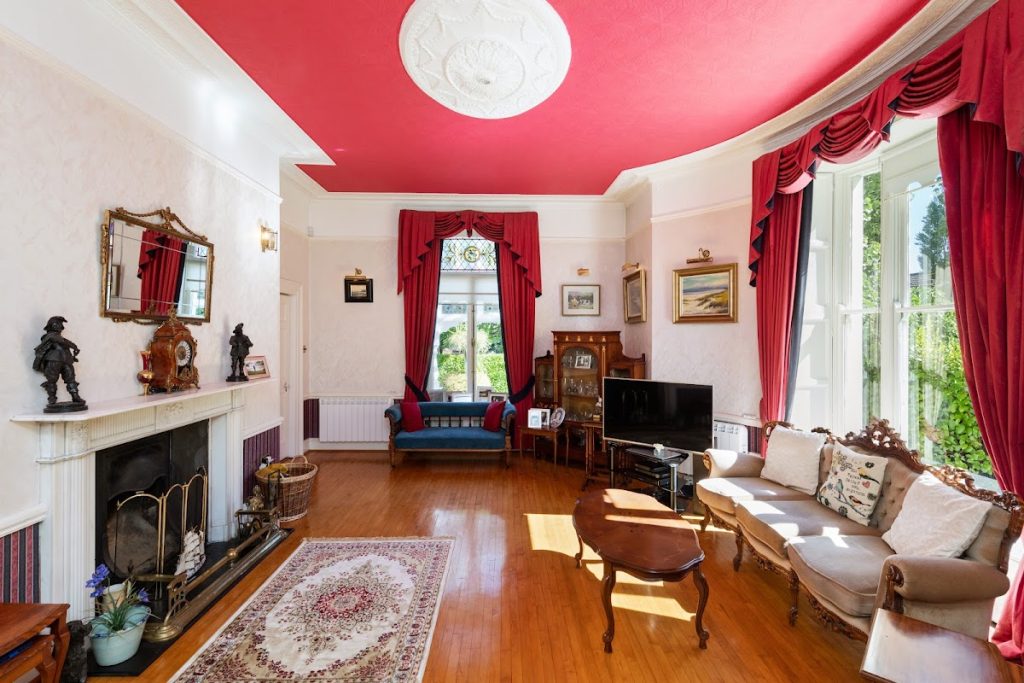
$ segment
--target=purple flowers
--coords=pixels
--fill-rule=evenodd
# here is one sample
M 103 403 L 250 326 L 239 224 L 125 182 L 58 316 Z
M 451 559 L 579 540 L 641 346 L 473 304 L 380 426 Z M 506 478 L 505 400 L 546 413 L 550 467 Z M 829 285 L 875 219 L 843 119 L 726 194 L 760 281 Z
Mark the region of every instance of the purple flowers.
M 102 596 L 104 589 L 104 585 L 110 574 L 109 568 L 104 564 L 100 564 L 86 583 L 85 586 L 96 589 L 89 595 L 94 599 Z
M 93 637 L 104 637 L 145 623 L 150 613 L 149 608 L 141 606 L 150 602 L 150 596 L 146 590 L 130 579 L 108 588 L 108 584 L 113 575 L 105 564 L 100 564 L 85 585 L 94 590 L 89 594 L 92 598 L 100 600 L 97 604 L 98 615 L 91 621 Z

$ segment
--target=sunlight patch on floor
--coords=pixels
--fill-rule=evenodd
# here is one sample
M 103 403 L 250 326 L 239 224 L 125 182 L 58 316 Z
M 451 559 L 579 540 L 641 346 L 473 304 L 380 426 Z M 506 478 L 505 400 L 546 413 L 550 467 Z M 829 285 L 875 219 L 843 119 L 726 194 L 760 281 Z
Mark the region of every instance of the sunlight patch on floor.
M 561 553 L 574 558 L 579 548 L 577 537 L 572 522 L 571 515 L 532 514 L 528 512 L 526 515 L 532 549 Z M 589 553 L 593 557 L 597 557 L 586 547 L 584 557 Z
M 695 614 L 685 610 L 675 599 L 669 597 L 628 594 L 613 592 L 612 597 L 612 604 L 614 609 L 626 609 L 637 612 L 685 621 L 691 621 Z

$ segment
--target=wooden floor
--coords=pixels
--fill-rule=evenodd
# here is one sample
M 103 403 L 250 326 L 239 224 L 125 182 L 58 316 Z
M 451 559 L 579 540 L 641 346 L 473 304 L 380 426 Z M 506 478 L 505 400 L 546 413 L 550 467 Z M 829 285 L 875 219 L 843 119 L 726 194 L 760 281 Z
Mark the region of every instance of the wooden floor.
M 711 588 L 704 624 L 711 634 L 707 650 L 698 650 L 692 619 L 698 595 L 692 582 L 661 584 L 640 582 L 620 573 L 613 599 L 617 626 L 613 654 L 603 653 L 601 637 L 606 622 L 601 603 L 601 565 L 588 549 L 584 569 L 576 569 L 573 559 L 577 546 L 570 515 L 583 477 L 580 470 L 515 456 L 508 471 L 493 459 L 471 461 L 408 459 L 396 469 L 388 467 L 386 453 L 314 452 L 310 459 L 321 466 L 309 515 L 295 524 L 295 533 L 202 617 L 138 680 L 167 681 L 306 537 L 452 536 L 457 540 L 425 674 L 425 681 L 703 681 L 857 681 L 863 645 L 830 632 L 815 621 L 805 603 L 796 628 L 786 622 L 789 592 L 784 579 L 747 563 L 735 574 L 730 566 L 735 547 L 731 534 L 710 528 L 700 537 L 707 557 L 703 569 Z M 94 677 L 91 681 L 122 681 L 134 679 Z

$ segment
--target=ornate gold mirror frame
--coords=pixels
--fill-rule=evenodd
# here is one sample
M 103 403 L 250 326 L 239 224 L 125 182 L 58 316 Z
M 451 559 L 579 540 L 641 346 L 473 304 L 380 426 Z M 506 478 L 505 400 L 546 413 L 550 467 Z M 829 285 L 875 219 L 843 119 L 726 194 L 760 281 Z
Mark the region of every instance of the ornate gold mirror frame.
M 199 324 L 210 321 L 214 257 L 214 246 L 205 237 L 189 229 L 168 207 L 147 213 L 136 213 L 120 207 L 106 211 L 101 229 L 101 316 L 120 322 L 130 321 L 142 324 L 158 324 L 168 319 L 173 309 L 182 323 Z

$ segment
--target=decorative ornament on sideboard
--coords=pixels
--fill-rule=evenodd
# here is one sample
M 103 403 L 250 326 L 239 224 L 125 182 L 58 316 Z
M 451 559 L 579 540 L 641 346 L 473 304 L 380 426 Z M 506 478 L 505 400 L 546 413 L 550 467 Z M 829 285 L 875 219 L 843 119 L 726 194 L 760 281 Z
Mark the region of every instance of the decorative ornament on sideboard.
M 148 393 L 174 392 L 194 387 L 199 389 L 199 374 L 196 366 L 197 344 L 188 327 L 178 320 L 175 309 L 171 308 L 168 319 L 155 331 L 149 346 L 151 377 L 148 386 Z
M 253 344 L 248 336 L 244 334 L 243 330 L 244 324 L 240 323 L 235 326 L 230 342 L 231 373 L 225 380 L 229 382 L 243 382 L 248 381 L 245 371 L 245 361 Z
M 74 365 L 78 361 L 79 347 L 61 335 L 67 319 L 62 316 L 51 316 L 46 323 L 40 344 L 35 347 L 35 357 L 32 368 L 43 373 L 45 380 L 41 385 L 47 393 L 47 404 L 43 412 L 50 413 L 61 413 L 83 411 L 88 409 L 86 402 L 79 394 Z M 62 379 L 72 401 L 57 402 L 57 379 Z

